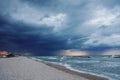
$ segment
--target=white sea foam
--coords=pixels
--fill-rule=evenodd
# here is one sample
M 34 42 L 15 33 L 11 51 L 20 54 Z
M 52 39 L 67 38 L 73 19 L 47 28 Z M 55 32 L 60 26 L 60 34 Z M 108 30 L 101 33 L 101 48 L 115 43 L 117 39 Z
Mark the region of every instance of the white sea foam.
M 58 59 L 55 57 L 50 57 L 47 59 Z
M 99 77 L 103 77 L 109 79 L 109 80 L 113 80 L 113 79 L 107 76 L 100 74 L 89 72 L 81 70 L 76 69 L 71 67 L 70 65 L 66 64 L 62 65 L 68 69 L 73 70 L 71 71 L 76 71 L 77 72 L 89 74 L 97 76 L 99 75 Z
M 70 60 L 66 62 L 78 63 L 99 63 L 101 61 L 86 61 L 74 60 Z

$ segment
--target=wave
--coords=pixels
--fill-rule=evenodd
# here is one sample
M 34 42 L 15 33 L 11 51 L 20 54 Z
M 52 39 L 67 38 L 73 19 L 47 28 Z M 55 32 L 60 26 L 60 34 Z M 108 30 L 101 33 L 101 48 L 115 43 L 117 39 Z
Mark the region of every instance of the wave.
M 120 59 L 116 59 L 108 57 L 97 57 L 99 58 L 95 57 L 91 58 L 75 57 L 61 56 L 54 56 L 50 57 L 35 57 L 32 59 L 37 59 L 41 61 L 41 60 L 44 61 L 45 61 L 55 64 L 66 67 L 68 69 L 78 72 L 82 73 L 91 74 L 97 76 L 108 78 L 110 80 L 120 80 L 120 74 L 119 76 L 120 72 L 119 73 L 120 65 Z

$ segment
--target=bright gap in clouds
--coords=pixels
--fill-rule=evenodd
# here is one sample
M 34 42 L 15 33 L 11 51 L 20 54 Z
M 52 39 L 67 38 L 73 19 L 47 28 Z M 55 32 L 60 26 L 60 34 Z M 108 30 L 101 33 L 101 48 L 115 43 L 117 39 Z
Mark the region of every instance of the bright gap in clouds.
M 97 25 L 103 25 L 107 26 L 112 25 L 117 19 L 119 15 L 120 17 L 120 11 L 116 11 L 116 8 L 113 8 L 113 10 L 110 10 L 106 8 L 100 7 L 98 7 L 98 9 L 97 7 L 95 11 L 93 11 L 93 17 L 89 22 L 90 24 Z
M 24 23 L 31 24 L 33 25 L 43 27 L 41 26 L 52 27 L 53 29 L 53 31 L 60 31 L 58 30 L 62 28 L 59 28 L 65 26 L 65 25 L 67 22 L 67 14 L 65 13 L 57 12 L 53 13 L 52 11 L 47 11 L 41 8 L 40 9 L 36 9 L 36 8 L 31 6 L 27 4 L 24 4 L 21 2 L 18 3 L 21 4 L 16 6 L 16 10 L 12 12 L 10 12 L 11 17 L 16 20 L 19 21 L 23 21 Z
M 96 34 L 92 35 L 89 39 L 89 40 L 84 43 L 86 46 L 95 46 L 93 47 L 101 45 L 116 46 L 119 46 L 120 44 L 120 35 L 115 35 L 107 36 L 103 36 L 98 34 L 94 35 Z
M 52 16 L 45 17 L 38 22 L 39 23 L 37 24 L 50 26 L 54 27 L 54 31 L 57 31 L 61 28 L 59 27 L 65 26 L 66 21 L 67 17 L 66 14 L 60 13 L 56 15 L 50 15 Z
M 16 12 L 11 12 L 11 17 L 16 20 L 21 21 L 23 21 L 25 23 L 34 25 L 39 26 L 53 27 L 53 31 L 60 31 L 58 30 L 62 28 L 59 28 L 65 26 L 65 25 L 67 21 L 67 15 L 64 13 L 56 13 L 48 12 L 44 10 L 38 10 L 26 4 L 23 4 L 23 7 L 18 7 L 18 11 L 17 9 Z
M 119 22 L 120 18 L 119 15 L 120 17 L 120 11 L 118 7 L 114 7 L 113 9 L 109 9 L 101 7 L 98 8 L 94 9 L 96 10 L 93 10 L 94 13 L 92 15 L 93 18 L 92 18 L 85 23 L 87 26 L 92 27 L 90 28 L 95 30 L 89 35 L 87 40 L 83 43 L 84 46 L 82 47 L 86 47 L 89 48 L 90 46 L 95 47 L 99 47 L 101 46 L 102 48 L 102 45 L 112 47 L 119 47 L 120 45 L 120 38 L 119 31 L 120 31 L 119 27 L 120 29 L 119 24 L 120 26 Z

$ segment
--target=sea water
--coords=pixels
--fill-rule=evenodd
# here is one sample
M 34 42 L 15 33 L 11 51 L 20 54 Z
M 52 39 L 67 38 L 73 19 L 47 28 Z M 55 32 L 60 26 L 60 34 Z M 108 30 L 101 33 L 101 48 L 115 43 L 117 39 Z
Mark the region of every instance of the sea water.
M 111 80 L 120 80 L 120 58 L 114 58 L 110 56 L 92 56 L 80 57 L 64 56 L 35 56 L 31 58 L 39 60 L 41 60 L 49 62 L 60 65 L 65 66 L 66 68 L 80 72 L 82 72 L 87 73 L 85 72 L 92 74 L 97 75 L 108 78 Z

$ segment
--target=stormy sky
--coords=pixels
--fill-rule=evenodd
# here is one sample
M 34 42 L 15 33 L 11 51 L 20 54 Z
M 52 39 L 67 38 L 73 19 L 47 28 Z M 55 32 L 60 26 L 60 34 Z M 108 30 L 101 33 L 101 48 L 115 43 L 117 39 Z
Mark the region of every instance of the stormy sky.
M 118 0 L 66 0 L 0 0 L 0 50 L 7 50 L 15 53 L 33 55 L 84 55 L 103 54 L 120 54 L 120 1 Z

